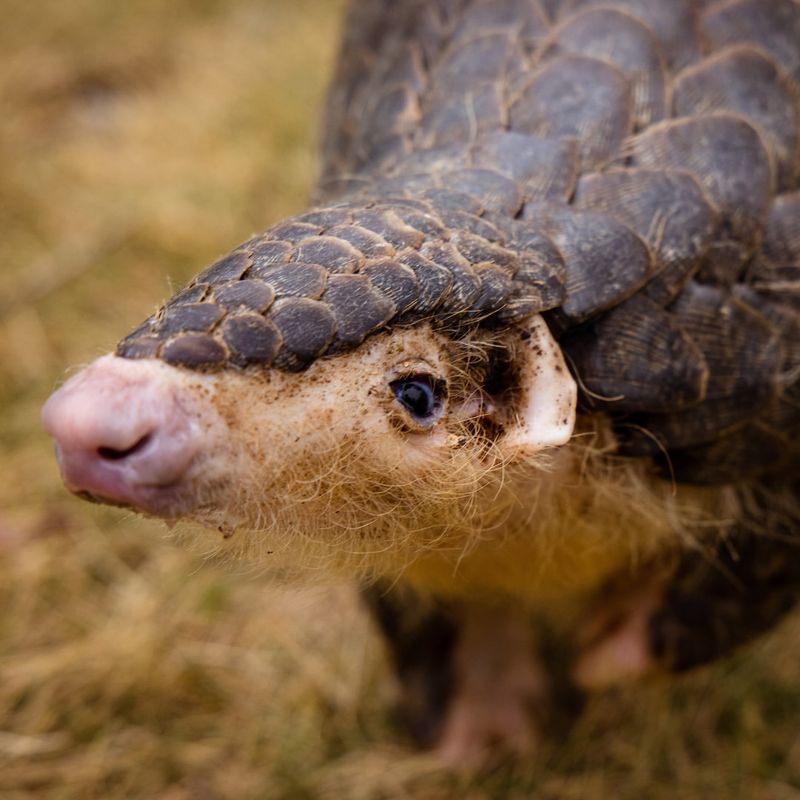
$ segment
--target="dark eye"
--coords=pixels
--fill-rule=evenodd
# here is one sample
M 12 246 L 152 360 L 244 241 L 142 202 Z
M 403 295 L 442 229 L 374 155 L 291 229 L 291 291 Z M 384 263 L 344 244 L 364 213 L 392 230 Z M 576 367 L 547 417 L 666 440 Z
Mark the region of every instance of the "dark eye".
M 414 418 L 422 422 L 428 422 L 437 416 L 442 406 L 443 387 L 429 378 L 422 376 L 420 377 L 412 377 L 393 381 L 390 386 L 398 402 L 405 407 Z

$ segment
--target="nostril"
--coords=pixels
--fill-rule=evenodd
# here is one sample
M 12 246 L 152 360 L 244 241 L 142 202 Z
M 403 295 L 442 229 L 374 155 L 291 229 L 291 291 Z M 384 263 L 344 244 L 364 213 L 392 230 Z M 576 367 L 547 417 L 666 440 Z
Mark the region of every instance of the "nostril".
M 143 449 L 148 444 L 152 437 L 151 432 L 143 436 L 130 447 L 126 449 L 117 449 L 110 447 L 102 446 L 97 449 L 98 455 L 103 459 L 111 461 L 118 461 L 127 458 Z

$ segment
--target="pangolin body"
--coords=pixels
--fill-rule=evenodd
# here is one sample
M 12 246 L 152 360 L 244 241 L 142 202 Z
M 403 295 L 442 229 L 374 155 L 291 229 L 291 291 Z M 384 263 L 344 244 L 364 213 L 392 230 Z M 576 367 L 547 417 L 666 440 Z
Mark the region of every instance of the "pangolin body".
M 611 414 L 625 453 L 668 460 L 678 479 L 713 484 L 797 466 L 798 417 L 800 213 L 800 21 L 795 0 L 711 4 L 684 0 L 519 2 L 359 3 L 349 15 L 336 84 L 331 90 L 318 209 L 275 225 L 211 266 L 119 345 L 117 353 L 126 358 L 159 357 L 172 364 L 200 370 L 252 366 L 293 369 L 357 346 L 373 333 L 427 319 L 454 337 L 466 328 L 507 326 L 544 311 L 581 382 L 585 404 Z
M 118 345 L 116 359 L 154 361 L 202 379 L 270 375 L 277 402 L 297 382 L 354 361 L 390 337 L 431 336 L 462 353 L 459 367 L 469 371 L 463 352 L 482 348 L 479 411 L 508 400 L 524 372 L 513 364 L 534 319 L 544 319 L 577 384 L 579 401 L 576 435 L 602 432 L 599 459 L 621 476 L 645 481 L 655 496 L 703 497 L 697 507 L 734 517 L 707 527 L 712 558 L 699 554 L 693 538 L 669 541 L 655 571 L 661 588 L 646 610 L 643 639 L 649 660 L 677 670 L 711 659 L 768 627 L 793 605 L 800 584 L 796 553 L 800 452 L 800 1 L 792 0 L 358 0 L 347 16 L 339 65 L 328 103 L 324 139 L 324 165 L 313 210 L 277 224 L 210 266 Z M 371 602 L 394 645 L 401 677 L 448 659 L 456 638 L 452 612 L 428 605 L 406 626 L 402 600 L 380 590 Z M 498 515 L 481 535 L 478 564 L 466 557 L 460 578 L 452 560 L 429 581 L 435 595 L 451 573 L 463 596 L 483 567 L 511 574 L 521 561 L 541 556 L 523 536 L 504 542 Z M 609 503 L 591 546 L 598 553 L 610 528 L 638 525 L 622 507 L 640 486 L 634 481 Z M 599 578 L 634 572 L 616 554 L 608 559 L 586 550 Z M 391 574 L 424 584 L 431 567 L 415 557 Z M 487 448 L 513 425 L 509 417 L 479 426 Z M 676 506 L 665 500 L 661 515 L 674 514 Z M 390 513 L 375 499 L 375 516 Z M 569 481 L 591 480 L 574 470 Z M 591 525 L 573 508 L 575 523 Z

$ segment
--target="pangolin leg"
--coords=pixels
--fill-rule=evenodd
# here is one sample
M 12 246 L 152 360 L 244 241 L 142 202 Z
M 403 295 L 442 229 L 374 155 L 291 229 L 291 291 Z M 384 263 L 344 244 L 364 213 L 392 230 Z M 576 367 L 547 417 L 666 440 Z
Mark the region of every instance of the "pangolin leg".
M 377 584 L 364 589 L 362 594 L 366 604 L 387 642 L 391 660 L 401 688 L 400 711 L 403 723 L 416 743 L 423 747 L 432 747 L 440 735 L 446 711 L 452 696 L 453 674 L 453 659 L 458 633 L 458 625 L 452 607 L 433 601 L 423 601 L 412 592 Z
M 657 672 L 681 672 L 709 662 L 732 651 L 771 628 L 793 608 L 800 596 L 800 527 L 797 520 L 763 496 L 755 501 L 753 509 L 704 558 L 695 551 L 685 553 L 670 569 L 656 568 L 644 573 L 635 583 L 613 589 L 602 609 L 589 619 L 584 630 L 582 651 L 577 659 L 574 676 L 584 688 L 599 687 Z
M 518 608 L 471 605 L 461 607 L 461 625 L 453 659 L 454 684 L 452 696 L 436 746 L 437 751 L 444 761 L 454 766 L 482 764 L 498 752 L 521 756 L 530 755 L 538 745 L 541 716 L 548 704 L 550 681 L 537 654 L 533 626 L 529 614 Z
M 469 603 L 435 604 L 417 601 L 405 591 L 383 591 L 376 587 L 366 592 L 366 599 L 388 641 L 395 668 L 401 683 L 403 717 L 418 744 L 435 748 L 444 761 L 455 766 L 472 766 L 482 764 L 495 753 L 528 754 L 536 748 L 541 713 L 548 703 L 549 681 L 537 655 L 533 624 L 529 614 L 521 609 Z

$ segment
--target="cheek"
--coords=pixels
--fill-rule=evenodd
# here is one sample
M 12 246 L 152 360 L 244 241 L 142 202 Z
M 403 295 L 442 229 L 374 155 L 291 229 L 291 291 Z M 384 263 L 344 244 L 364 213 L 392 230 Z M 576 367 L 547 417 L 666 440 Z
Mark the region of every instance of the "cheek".
M 404 454 L 404 460 L 410 469 L 423 470 L 441 467 L 447 464 L 450 459 L 450 449 L 448 445 L 449 435 L 445 428 L 438 427 L 430 432 L 420 433 L 398 434 Z
M 419 492 L 427 481 L 433 480 L 435 476 L 439 476 L 434 482 L 439 484 L 442 474 L 450 472 L 450 460 L 451 450 L 448 446 L 448 435 L 446 431 L 438 429 L 430 432 L 422 433 L 398 430 L 391 422 L 384 420 L 378 435 L 370 437 L 369 441 L 365 441 L 361 452 L 369 453 L 370 469 L 383 484 L 390 482 L 400 489 L 414 487 L 414 492 Z
M 384 392 L 376 391 L 367 396 L 364 403 L 354 403 L 348 408 L 343 405 L 334 408 L 329 406 L 323 420 L 323 425 L 331 440 L 338 442 L 338 447 L 353 471 L 361 470 L 379 480 L 390 478 L 399 485 L 412 481 L 421 473 L 442 464 L 448 457 L 448 435 L 443 426 L 438 426 L 431 431 L 419 432 L 406 430 L 398 419 L 397 410 L 392 408 L 391 400 Z
M 224 450 L 238 452 L 237 483 L 256 488 L 279 503 L 284 491 L 292 495 L 318 492 L 323 484 L 332 484 L 358 492 L 368 486 L 391 483 L 398 487 L 419 484 L 420 479 L 448 469 L 451 451 L 448 432 L 442 423 L 429 432 L 401 430 L 387 405 L 385 385 L 374 379 L 371 392 L 368 383 L 348 381 L 345 386 L 331 382 L 296 388 L 272 384 L 261 392 L 228 392 L 225 417 L 227 433 Z

